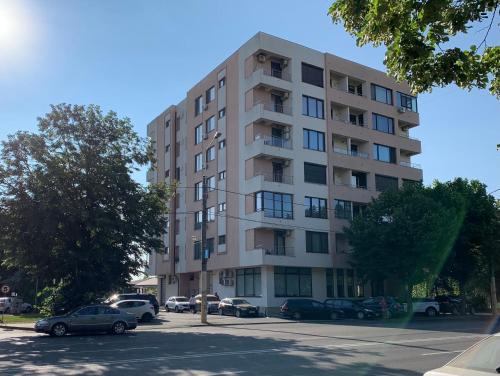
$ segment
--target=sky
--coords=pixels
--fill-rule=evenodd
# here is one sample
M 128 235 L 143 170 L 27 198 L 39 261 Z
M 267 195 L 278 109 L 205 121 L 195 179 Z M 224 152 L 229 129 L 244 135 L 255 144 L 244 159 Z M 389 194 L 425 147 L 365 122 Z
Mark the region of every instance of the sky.
M 188 90 L 221 62 L 260 30 L 323 52 L 328 52 L 385 71 L 383 60 L 385 49 L 369 46 L 357 47 L 354 39 L 345 32 L 341 25 L 334 25 L 326 13 L 331 1 L 259 0 L 244 2 L 229 0 L 140 1 L 122 0 L 0 0 L 0 141 L 19 130 L 37 131 L 37 118 L 50 111 L 50 104 L 66 103 L 77 104 L 99 104 L 105 111 L 114 110 L 122 117 L 130 117 L 138 134 L 145 137 L 147 124 L 167 107 L 182 100 Z M 500 102 L 484 90 L 465 91 L 452 86 L 419 95 L 420 126 L 413 129 L 412 136 L 422 140 L 422 154 L 412 160 L 422 166 L 426 185 L 436 179 L 444 181 L 459 177 L 479 180 L 487 185 L 489 192 L 500 188 L 500 152 L 496 151 L 496 144 L 500 142 Z M 485 32 L 474 31 L 456 40 L 459 45 L 479 44 Z M 499 28 L 493 28 L 487 41 L 491 45 L 500 45 Z M 145 184 L 145 168 L 134 177 Z M 500 191 L 494 194 L 500 198 Z

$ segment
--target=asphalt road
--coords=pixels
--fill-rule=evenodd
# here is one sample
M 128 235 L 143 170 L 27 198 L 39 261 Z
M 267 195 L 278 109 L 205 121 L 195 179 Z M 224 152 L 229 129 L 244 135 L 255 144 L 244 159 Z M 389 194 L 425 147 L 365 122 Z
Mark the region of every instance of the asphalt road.
M 143 326 L 123 336 L 101 335 L 72 335 L 62 338 L 55 338 L 26 331 L 0 329 L 0 375 L 190 375 L 348 375 L 415 376 L 442 365 L 463 350 L 491 332 L 500 331 L 499 323 L 492 323 L 489 317 L 457 319 L 442 318 L 417 320 L 409 323 L 372 321 L 298 322 L 275 319 L 244 319 L 209 317 L 217 325 L 203 326 L 192 326 L 198 319 L 189 314 L 162 313 L 161 319 L 155 324 Z

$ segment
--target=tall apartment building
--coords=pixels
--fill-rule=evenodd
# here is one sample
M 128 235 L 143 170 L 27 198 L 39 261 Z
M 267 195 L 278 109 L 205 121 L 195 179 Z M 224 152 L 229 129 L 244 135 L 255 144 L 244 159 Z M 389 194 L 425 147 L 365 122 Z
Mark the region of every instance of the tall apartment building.
M 422 172 L 410 159 L 421 152 L 421 142 L 409 136 L 410 129 L 419 125 L 417 101 L 406 84 L 397 83 L 382 72 L 263 33 L 259 32 L 187 92 L 186 99 L 169 107 L 148 125 L 148 135 L 156 144 L 157 166 L 146 175 L 149 182 L 178 182 L 177 196 L 171 203 L 169 224 L 165 234 L 165 253 L 151 256 L 150 267 L 159 278 L 158 290 L 162 303 L 169 295 L 198 293 L 201 264 L 201 185 L 203 173 L 209 178 L 207 244 L 210 252 L 208 263 L 210 290 L 222 296 L 242 296 L 260 307 L 277 307 L 285 297 L 310 297 L 322 300 L 328 297 L 356 297 L 383 293 L 384 285 L 362 282 L 349 264 L 349 248 L 343 230 L 351 218 L 362 214 L 366 204 L 383 190 L 400 186 L 406 181 L 422 181 Z

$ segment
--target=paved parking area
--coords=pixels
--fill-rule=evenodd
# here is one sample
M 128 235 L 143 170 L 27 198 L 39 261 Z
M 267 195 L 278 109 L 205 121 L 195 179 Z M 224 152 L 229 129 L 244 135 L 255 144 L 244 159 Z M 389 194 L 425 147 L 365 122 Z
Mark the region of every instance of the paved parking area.
M 365 321 L 345 320 L 333 322 L 297 322 L 272 318 L 241 318 L 209 316 L 210 326 L 199 326 L 199 315 L 167 313 L 161 313 L 158 321 L 145 325 L 123 336 L 99 335 L 72 335 L 62 338 L 53 338 L 27 331 L 9 331 L 0 329 L 0 375 L 134 375 L 139 373 L 171 375 L 350 375 L 415 376 L 443 364 L 461 351 L 489 333 L 500 330 L 499 324 L 488 317 L 477 317 L 450 320 L 443 318 L 407 322 L 389 321 Z

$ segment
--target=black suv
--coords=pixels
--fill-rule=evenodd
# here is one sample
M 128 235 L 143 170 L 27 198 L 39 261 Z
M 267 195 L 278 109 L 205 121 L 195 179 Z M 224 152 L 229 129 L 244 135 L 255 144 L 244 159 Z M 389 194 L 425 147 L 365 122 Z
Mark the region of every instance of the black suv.
M 318 301 L 311 299 L 286 299 L 280 307 L 281 316 L 288 318 L 292 318 L 296 320 L 305 319 L 327 319 L 334 320 L 340 317 L 340 311 L 334 308 L 328 307 L 324 304 Z
M 124 300 L 148 300 L 154 307 L 155 314 L 159 314 L 159 304 L 156 297 L 154 295 L 150 294 L 128 293 L 124 293 L 120 294 L 116 294 L 108 298 L 104 303 L 107 304 L 111 304 Z

